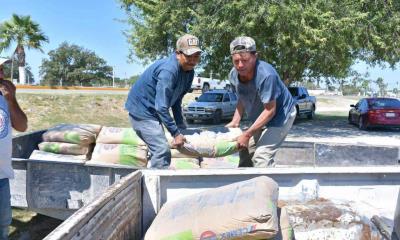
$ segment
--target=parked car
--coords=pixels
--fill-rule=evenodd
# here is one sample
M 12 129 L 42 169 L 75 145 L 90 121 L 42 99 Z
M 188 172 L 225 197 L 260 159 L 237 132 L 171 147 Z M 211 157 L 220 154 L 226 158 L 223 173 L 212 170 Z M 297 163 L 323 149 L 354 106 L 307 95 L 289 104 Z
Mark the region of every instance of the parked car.
M 196 90 L 201 90 L 203 94 L 205 92 L 206 92 L 210 90 L 217 89 L 222 89 L 231 90 L 232 88 L 230 82 L 227 80 L 222 80 L 209 78 L 199 77 L 194 77 L 191 87 L 191 91 Z
M 314 96 L 310 96 L 306 88 L 302 87 L 288 87 L 289 90 L 296 103 L 297 116 L 301 116 L 305 115 L 308 119 L 312 119 L 315 117 L 316 103 L 316 99 Z
M 183 112 L 187 122 L 192 123 L 196 120 L 212 120 L 213 123 L 219 123 L 223 119 L 227 119 L 232 117 L 235 111 L 237 103 L 237 96 L 233 92 L 226 90 L 212 90 L 202 94 L 197 98 L 195 102 L 192 102 L 183 108 Z
M 400 100 L 393 98 L 364 98 L 359 100 L 356 105 L 349 105 L 352 107 L 349 112 L 348 121 L 352 124 L 357 124 L 360 129 L 364 130 L 370 127 L 400 127 Z

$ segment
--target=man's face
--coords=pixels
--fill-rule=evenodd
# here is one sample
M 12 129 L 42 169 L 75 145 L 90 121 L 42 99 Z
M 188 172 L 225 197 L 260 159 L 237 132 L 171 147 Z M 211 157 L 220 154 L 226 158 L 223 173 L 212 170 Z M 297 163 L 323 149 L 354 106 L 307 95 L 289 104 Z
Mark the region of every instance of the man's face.
M 257 56 L 256 54 L 248 52 L 243 52 L 245 53 L 237 53 L 232 55 L 232 60 L 235 68 L 238 72 L 240 76 L 253 78 L 251 76 L 254 72 Z
M 177 54 L 177 58 L 184 71 L 189 71 L 193 70 L 200 60 L 201 54 L 200 52 L 195 53 L 191 55 L 187 55 L 181 52 L 178 52 Z

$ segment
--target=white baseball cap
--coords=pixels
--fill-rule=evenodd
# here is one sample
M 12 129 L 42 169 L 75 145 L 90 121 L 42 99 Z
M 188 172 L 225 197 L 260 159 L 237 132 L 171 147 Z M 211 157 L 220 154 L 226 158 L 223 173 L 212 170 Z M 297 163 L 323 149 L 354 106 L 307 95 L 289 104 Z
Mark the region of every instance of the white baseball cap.
M 0 65 L 2 65 L 11 61 L 10 59 L 0 57 Z

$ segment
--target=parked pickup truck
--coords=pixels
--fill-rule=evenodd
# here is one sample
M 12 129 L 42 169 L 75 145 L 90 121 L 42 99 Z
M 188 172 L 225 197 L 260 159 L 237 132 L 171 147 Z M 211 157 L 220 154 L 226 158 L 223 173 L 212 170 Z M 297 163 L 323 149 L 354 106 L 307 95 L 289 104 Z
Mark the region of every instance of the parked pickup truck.
M 201 90 L 203 93 L 214 89 L 222 89 L 231 90 L 232 87 L 231 86 L 230 82 L 227 80 L 222 80 L 209 78 L 199 77 L 194 77 L 191 87 L 191 90 Z
M 187 122 L 192 123 L 196 120 L 212 120 L 213 124 L 218 124 L 223 119 L 231 119 L 233 116 L 236 108 L 237 102 L 237 98 L 235 93 L 225 90 L 212 90 L 202 94 L 199 98 L 196 98 L 196 101 L 190 103 L 182 109 Z
M 310 96 L 308 93 L 307 89 L 303 87 L 289 87 L 289 90 L 296 103 L 297 116 L 307 116 L 308 119 L 312 119 L 315 117 L 316 103 L 316 99 L 314 96 Z

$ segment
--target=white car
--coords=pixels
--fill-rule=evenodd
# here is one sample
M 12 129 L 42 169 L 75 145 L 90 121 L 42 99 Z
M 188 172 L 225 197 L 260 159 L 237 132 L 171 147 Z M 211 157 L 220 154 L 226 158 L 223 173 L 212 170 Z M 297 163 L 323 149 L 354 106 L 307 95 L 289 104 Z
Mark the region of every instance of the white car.
M 203 94 L 205 92 L 206 92 L 210 90 L 218 89 L 222 89 L 231 90 L 232 88 L 230 82 L 227 80 L 222 80 L 209 78 L 199 77 L 194 77 L 191 87 L 191 90 L 201 90 Z
M 188 123 L 192 123 L 196 120 L 212 120 L 212 122 L 216 124 L 221 122 L 222 119 L 228 119 L 232 118 L 236 108 L 237 102 L 237 96 L 233 92 L 226 90 L 212 90 L 202 94 L 199 98 L 196 98 L 196 101 L 189 104 L 183 108 L 183 113 Z

